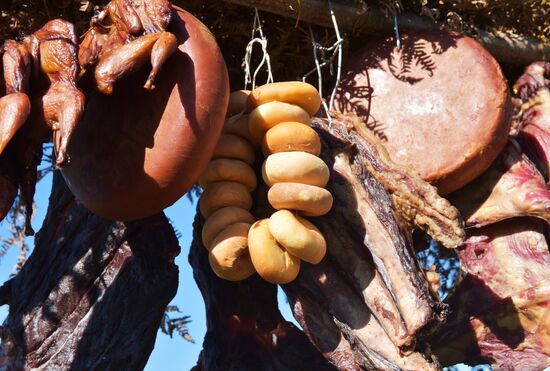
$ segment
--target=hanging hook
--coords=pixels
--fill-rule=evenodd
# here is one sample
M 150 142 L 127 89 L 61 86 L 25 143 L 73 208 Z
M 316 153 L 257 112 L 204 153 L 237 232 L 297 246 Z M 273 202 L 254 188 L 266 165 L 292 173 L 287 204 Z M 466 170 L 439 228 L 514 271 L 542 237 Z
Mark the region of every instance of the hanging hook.
M 247 89 L 249 83 L 254 90 L 256 86 L 256 78 L 265 63 L 268 75 L 266 83 L 271 83 L 275 80 L 273 78 L 269 54 L 267 50 L 267 38 L 264 36 L 259 15 L 257 8 L 254 8 L 255 12 L 250 42 L 246 46 L 244 61 L 244 70 L 245 74 L 244 89 Z M 262 50 L 262 59 L 252 74 L 251 71 L 252 56 L 254 44 L 259 44 Z M 258 32 L 259 37 L 255 36 Z
M 336 17 L 330 0 L 327 0 L 329 9 L 329 11 L 336 37 L 336 41 L 329 47 L 325 47 L 321 45 L 316 41 L 311 25 L 308 25 L 313 49 L 313 55 L 315 67 L 302 76 L 302 81 L 305 81 L 307 77 L 316 72 L 318 77 L 318 90 L 322 100 L 322 104 L 329 120 L 329 124 L 333 123 L 329 112 L 333 109 L 334 102 L 336 95 L 337 89 L 340 83 L 343 55 L 342 51 L 344 39 L 341 36 Z M 330 69 L 331 75 L 333 72 L 333 67 L 335 58 L 337 62 L 335 85 L 332 90 L 328 105 L 323 98 L 323 92 L 322 87 L 323 83 L 322 74 L 322 68 L 328 65 Z
M 329 104 L 329 110 L 333 109 L 334 102 L 336 95 L 337 90 L 340 83 L 342 66 L 343 52 L 342 53 L 344 39 L 341 37 L 340 32 L 335 14 L 332 5 L 331 0 L 328 0 L 329 9 L 331 17 L 337 40 L 334 45 L 336 46 L 337 54 L 337 64 L 336 79 L 330 99 Z

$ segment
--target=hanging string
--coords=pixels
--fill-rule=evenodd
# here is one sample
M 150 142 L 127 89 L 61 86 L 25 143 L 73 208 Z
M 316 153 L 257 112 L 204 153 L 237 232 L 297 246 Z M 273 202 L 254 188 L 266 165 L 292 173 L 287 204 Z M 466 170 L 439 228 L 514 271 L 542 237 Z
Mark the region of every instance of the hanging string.
M 302 81 L 305 81 L 312 73 L 317 73 L 318 79 L 318 88 L 321 98 L 323 98 L 323 93 L 322 87 L 323 83 L 322 74 L 322 68 L 328 65 L 331 76 L 334 76 L 334 63 L 336 60 L 336 70 L 335 83 L 332 90 L 328 104 L 322 99 L 324 109 L 330 122 L 331 124 L 331 117 L 329 113 L 333 108 L 337 91 L 341 78 L 343 51 L 343 44 L 344 40 L 341 36 L 340 30 L 337 21 L 332 5 L 331 0 L 327 0 L 331 19 L 333 27 L 336 37 L 336 41 L 329 47 L 321 46 L 316 40 L 310 24 L 309 29 L 313 51 L 313 56 L 316 67 L 309 71 L 302 77 Z
M 245 74 L 244 89 L 247 89 L 249 84 L 251 84 L 251 90 L 255 89 L 256 85 L 256 78 L 258 74 L 265 65 L 267 69 L 267 74 L 268 74 L 266 83 L 271 83 L 274 81 L 272 73 L 270 58 L 267 48 L 267 39 L 264 35 L 259 16 L 258 9 L 254 7 L 255 11 L 251 39 L 246 48 L 244 60 L 244 72 Z M 252 75 L 251 70 L 252 56 L 254 45 L 259 44 L 262 51 L 262 58 L 259 64 Z

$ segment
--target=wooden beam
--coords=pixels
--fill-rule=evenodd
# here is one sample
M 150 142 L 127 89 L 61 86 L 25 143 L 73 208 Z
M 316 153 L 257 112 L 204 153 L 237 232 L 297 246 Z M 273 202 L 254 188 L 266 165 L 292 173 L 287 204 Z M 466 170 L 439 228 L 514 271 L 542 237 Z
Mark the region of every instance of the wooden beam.
M 550 44 L 531 37 L 521 36 L 502 36 L 478 29 L 477 40 L 487 48 L 497 60 L 503 63 L 526 65 L 537 60 L 548 60 L 550 56 Z M 260 10 L 295 19 L 309 23 L 326 27 L 332 27 L 328 4 L 325 0 L 223 0 L 229 3 L 250 7 L 255 7 Z M 338 23 L 342 30 L 370 34 L 378 34 L 391 32 L 393 28 L 393 20 L 386 17 L 380 9 L 376 7 L 365 9 L 364 5 L 342 4 L 334 1 L 332 6 L 336 16 Z M 441 24 L 434 23 L 430 18 L 411 13 L 401 13 L 398 18 L 400 29 L 406 31 L 417 31 L 443 28 Z

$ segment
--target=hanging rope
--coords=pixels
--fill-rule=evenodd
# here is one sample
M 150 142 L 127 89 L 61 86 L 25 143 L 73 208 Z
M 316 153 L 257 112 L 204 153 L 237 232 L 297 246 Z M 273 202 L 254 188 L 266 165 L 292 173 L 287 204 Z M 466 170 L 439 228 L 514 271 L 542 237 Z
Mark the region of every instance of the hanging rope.
M 342 38 L 335 14 L 330 0 L 327 0 L 329 8 L 331 20 L 336 37 L 336 41 L 329 47 L 323 46 L 316 41 L 313 31 L 309 24 L 309 30 L 311 38 L 315 68 L 309 71 L 302 77 L 302 81 L 306 81 L 307 77 L 314 73 L 317 73 L 318 79 L 318 88 L 321 98 L 323 98 L 323 93 L 322 86 L 323 82 L 322 75 L 322 68 L 328 65 L 331 76 L 334 76 L 334 63 L 336 60 L 336 73 L 335 82 L 330 97 L 328 106 L 324 99 L 322 100 L 325 111 L 330 122 L 332 121 L 329 113 L 333 108 L 337 90 L 340 83 L 342 66 L 342 51 L 344 39 Z
M 251 84 L 251 90 L 255 89 L 256 85 L 256 77 L 263 67 L 265 65 L 267 69 L 267 74 L 268 74 L 266 83 L 270 83 L 274 82 L 272 72 L 270 58 L 267 48 L 267 38 L 264 36 L 259 16 L 258 9 L 254 7 L 255 12 L 251 37 L 250 41 L 247 45 L 244 60 L 244 72 L 245 74 L 244 89 L 247 89 L 249 84 Z M 252 53 L 255 44 L 259 44 L 262 50 L 262 58 L 259 64 L 255 69 L 253 74 L 251 74 Z

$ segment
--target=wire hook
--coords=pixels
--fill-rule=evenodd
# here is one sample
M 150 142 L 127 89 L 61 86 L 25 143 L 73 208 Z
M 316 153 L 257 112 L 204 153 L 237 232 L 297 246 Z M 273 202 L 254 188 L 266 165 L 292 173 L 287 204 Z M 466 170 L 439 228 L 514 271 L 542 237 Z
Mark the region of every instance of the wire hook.
M 394 29 L 396 40 L 396 46 L 399 51 L 401 48 L 401 42 L 398 24 L 398 17 L 397 12 L 394 16 Z
M 244 85 L 244 89 L 247 89 L 249 83 L 251 87 L 254 90 L 256 86 L 256 77 L 264 65 L 266 65 L 268 74 L 266 83 L 271 83 L 274 81 L 272 73 L 270 58 L 267 48 L 267 38 L 264 36 L 259 15 L 257 8 L 254 8 L 255 12 L 252 31 L 251 34 L 251 39 L 247 45 L 245 50 L 244 65 L 245 78 Z M 251 68 L 253 48 L 255 44 L 259 44 L 262 50 L 262 59 L 252 74 L 251 72 Z M 259 37 L 255 36 L 258 32 Z
M 305 81 L 307 77 L 316 72 L 318 77 L 318 90 L 321 97 L 323 106 L 329 120 L 329 124 L 333 123 L 329 112 L 333 109 L 334 102 L 337 90 L 340 83 L 342 66 L 343 53 L 342 49 L 344 40 L 341 36 L 336 17 L 333 9 L 331 0 L 327 0 L 331 19 L 333 27 L 336 37 L 336 41 L 329 47 L 325 47 L 321 45 L 316 41 L 311 25 L 308 25 L 313 49 L 313 55 L 315 67 L 302 76 L 302 81 Z M 323 83 L 322 74 L 322 68 L 328 65 L 330 69 L 331 75 L 333 72 L 333 67 L 335 59 L 337 64 L 335 82 L 329 101 L 328 106 L 323 97 L 323 92 L 322 87 Z M 327 57 L 325 55 L 327 54 L 331 54 Z

